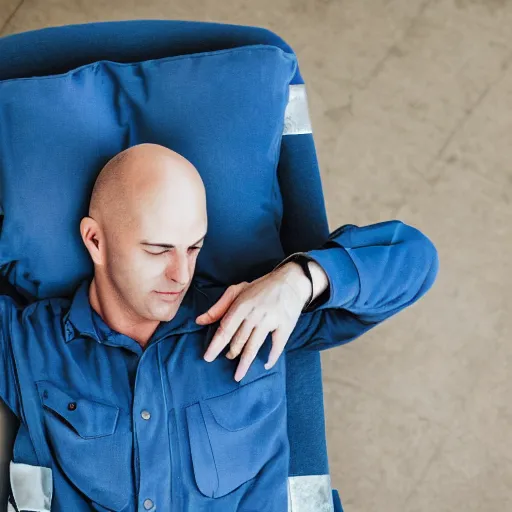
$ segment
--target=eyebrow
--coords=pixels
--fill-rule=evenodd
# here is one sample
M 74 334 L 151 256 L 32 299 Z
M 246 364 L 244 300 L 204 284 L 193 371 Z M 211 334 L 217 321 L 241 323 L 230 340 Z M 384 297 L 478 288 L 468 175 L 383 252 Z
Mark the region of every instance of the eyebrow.
M 140 243 L 143 245 L 159 247 L 166 248 L 174 248 L 175 246 L 170 244 L 162 243 L 154 243 L 144 240 Z M 206 233 L 203 237 L 191 245 L 192 246 L 193 246 L 203 241 L 206 236 Z

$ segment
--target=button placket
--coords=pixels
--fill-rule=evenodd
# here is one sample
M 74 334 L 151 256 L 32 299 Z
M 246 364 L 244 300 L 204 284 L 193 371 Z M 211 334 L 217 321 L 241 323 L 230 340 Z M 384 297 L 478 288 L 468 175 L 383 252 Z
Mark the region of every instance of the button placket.
M 135 380 L 133 410 L 135 434 L 137 438 L 137 445 L 138 473 L 137 477 L 139 505 L 141 510 L 154 510 L 158 508 L 156 504 L 162 492 L 165 494 L 165 500 L 172 499 L 165 484 L 171 477 L 172 471 L 170 454 L 159 458 L 158 463 L 152 455 L 155 445 L 164 446 L 169 443 L 165 419 L 168 415 L 162 387 L 154 385 L 155 381 L 154 377 L 155 371 L 159 372 L 158 344 L 149 346 L 143 353 L 140 359 Z M 159 474 L 159 480 L 155 481 L 154 474 Z

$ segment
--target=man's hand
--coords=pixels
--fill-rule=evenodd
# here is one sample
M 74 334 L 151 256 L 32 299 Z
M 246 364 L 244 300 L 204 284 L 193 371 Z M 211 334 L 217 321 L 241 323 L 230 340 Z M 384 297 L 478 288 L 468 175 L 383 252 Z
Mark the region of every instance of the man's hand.
M 243 352 L 235 374 L 235 380 L 240 381 L 245 375 L 269 333 L 272 333 L 272 347 L 265 369 L 270 369 L 279 358 L 290 336 L 311 293 L 311 284 L 298 264 L 288 263 L 276 270 L 252 282 L 243 282 L 229 287 L 218 301 L 205 313 L 196 318 L 196 322 L 205 326 L 222 318 L 221 322 L 204 356 L 205 361 L 212 362 L 227 345 L 232 344 L 226 357 L 233 359 Z

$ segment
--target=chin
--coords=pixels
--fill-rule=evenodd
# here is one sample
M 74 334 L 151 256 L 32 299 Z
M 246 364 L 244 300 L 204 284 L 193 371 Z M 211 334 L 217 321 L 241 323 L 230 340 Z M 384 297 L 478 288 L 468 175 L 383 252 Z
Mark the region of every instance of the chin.
M 163 311 L 162 310 L 155 312 L 154 316 L 155 320 L 168 322 L 174 318 L 177 312 L 178 308 L 172 307 L 174 308 Z

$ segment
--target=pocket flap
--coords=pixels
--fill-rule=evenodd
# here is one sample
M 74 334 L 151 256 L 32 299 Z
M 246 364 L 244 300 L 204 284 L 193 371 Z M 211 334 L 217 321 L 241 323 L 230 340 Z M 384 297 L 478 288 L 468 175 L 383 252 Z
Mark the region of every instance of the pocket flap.
M 82 397 L 76 397 L 72 396 L 54 384 L 48 381 L 38 381 L 37 386 L 44 407 L 54 412 L 70 425 L 77 434 L 84 439 L 88 439 L 111 435 L 114 433 L 119 413 L 119 408 L 114 405 Z
M 284 379 L 280 378 L 278 371 L 252 382 L 224 395 L 205 400 L 204 404 L 209 408 L 216 422 L 226 430 L 235 431 L 244 429 L 271 414 L 281 403 L 284 399 Z

